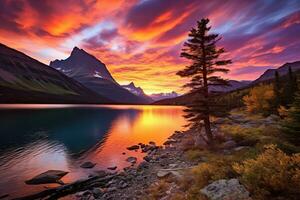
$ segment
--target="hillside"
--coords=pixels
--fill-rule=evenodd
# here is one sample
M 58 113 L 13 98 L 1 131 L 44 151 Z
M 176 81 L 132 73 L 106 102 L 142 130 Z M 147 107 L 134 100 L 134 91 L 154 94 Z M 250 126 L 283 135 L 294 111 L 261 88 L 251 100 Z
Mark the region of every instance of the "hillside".
M 0 43 L 0 102 L 3 103 L 111 103 L 112 101 L 93 92 L 78 82 L 70 78 L 56 70 L 28 56 L 23 53 L 8 47 Z

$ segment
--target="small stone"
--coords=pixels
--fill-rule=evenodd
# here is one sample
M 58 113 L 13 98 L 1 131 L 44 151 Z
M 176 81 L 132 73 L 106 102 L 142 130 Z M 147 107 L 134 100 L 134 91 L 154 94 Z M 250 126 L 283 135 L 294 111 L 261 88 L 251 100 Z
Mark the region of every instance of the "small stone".
M 126 148 L 129 150 L 135 150 L 139 149 L 139 145 L 134 145 Z
M 122 155 L 125 155 L 127 153 L 123 152 Z
M 89 161 L 87 162 L 86 162 L 79 166 L 82 168 L 93 168 L 96 164 L 97 163 L 93 163 Z
M 103 170 L 98 170 L 94 172 L 96 176 L 103 177 L 107 175 L 107 172 Z
M 115 187 L 109 187 L 107 190 L 107 192 L 113 192 L 117 190 L 117 188 Z
M 99 188 L 94 188 L 92 191 L 93 195 L 96 197 L 98 197 L 103 194 L 103 191 Z
M 245 149 L 249 148 L 247 147 L 249 146 L 239 146 L 235 148 L 234 147 L 234 151 L 239 151 Z
M 112 170 L 116 170 L 117 168 L 117 166 L 112 166 L 114 167 L 109 167 L 106 169 Z
M 228 141 L 223 143 L 223 145 L 222 145 L 224 149 L 230 149 L 236 147 L 236 145 L 237 145 L 235 141 L 231 140 Z
M 168 140 L 162 144 L 166 145 L 169 145 L 177 142 L 178 141 L 174 139 L 170 139 Z
M 173 163 L 175 164 L 169 164 L 169 167 L 174 168 L 175 168 L 179 165 L 177 164 Z
M 128 157 L 126 160 L 126 161 L 131 163 L 134 164 L 137 162 L 137 158 L 135 157 Z
M 162 178 L 166 177 L 172 173 L 169 171 L 163 171 L 161 170 L 157 172 L 157 176 L 158 178 Z
M 155 142 L 151 141 L 148 143 L 153 146 L 157 145 L 156 144 Z
M 148 162 L 149 162 L 153 159 L 149 156 L 145 156 L 143 159 Z

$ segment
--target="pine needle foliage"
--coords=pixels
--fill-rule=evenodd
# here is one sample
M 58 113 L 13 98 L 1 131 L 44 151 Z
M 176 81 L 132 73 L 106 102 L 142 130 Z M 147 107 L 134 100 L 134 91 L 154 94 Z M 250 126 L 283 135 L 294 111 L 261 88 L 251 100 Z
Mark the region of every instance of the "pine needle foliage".
M 181 55 L 183 57 L 190 61 L 190 65 L 186 66 L 183 70 L 177 72 L 177 75 L 190 78 L 190 80 L 184 87 L 190 88 L 190 93 L 194 93 L 196 97 L 187 107 L 185 110 L 186 114 L 185 117 L 189 122 L 188 126 L 196 130 L 200 130 L 204 122 L 207 143 L 213 142 L 213 137 L 211 129 L 210 116 L 221 116 L 225 114 L 225 110 L 224 109 L 226 106 L 216 102 L 215 93 L 209 91 L 209 86 L 225 86 L 229 85 L 227 80 L 224 79 L 218 74 L 223 73 L 227 73 L 229 70 L 223 67 L 231 63 L 231 60 L 220 59 L 220 56 L 225 52 L 224 48 L 217 48 L 216 44 L 221 38 L 218 34 L 210 33 L 211 28 L 209 25 L 209 19 L 202 19 L 197 22 L 197 27 L 190 30 L 188 39 L 184 44 Z

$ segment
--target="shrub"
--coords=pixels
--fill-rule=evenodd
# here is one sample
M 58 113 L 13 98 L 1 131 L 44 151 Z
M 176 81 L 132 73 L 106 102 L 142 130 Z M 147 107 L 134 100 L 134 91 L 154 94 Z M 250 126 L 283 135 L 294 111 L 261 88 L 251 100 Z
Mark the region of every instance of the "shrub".
M 272 110 L 272 106 L 271 103 L 274 99 L 274 93 L 272 85 L 259 85 L 261 86 L 257 86 L 251 89 L 249 95 L 247 95 L 243 97 L 244 103 L 246 106 L 248 112 L 253 113 L 261 113 L 266 115 L 270 114 Z
M 185 152 L 185 155 L 187 159 L 191 161 L 198 160 L 200 159 L 202 154 L 201 151 L 202 150 L 195 149 L 193 150 L 189 150 Z
M 255 198 L 253 199 L 268 199 L 273 196 L 274 197 L 287 197 L 290 199 L 296 199 L 297 195 L 300 195 L 300 154 L 296 154 L 289 156 L 283 152 L 274 145 L 267 145 L 265 151 L 261 154 L 255 159 L 249 159 L 244 161 L 240 164 L 236 163 L 233 165 L 233 169 L 239 174 L 241 175 L 241 182 L 246 185 Z
M 147 197 L 145 197 L 145 199 L 154 200 L 159 199 L 165 196 L 167 194 L 165 193 L 168 189 L 170 184 L 167 182 L 163 180 L 160 181 L 155 183 L 150 186 L 147 191 L 148 193 Z

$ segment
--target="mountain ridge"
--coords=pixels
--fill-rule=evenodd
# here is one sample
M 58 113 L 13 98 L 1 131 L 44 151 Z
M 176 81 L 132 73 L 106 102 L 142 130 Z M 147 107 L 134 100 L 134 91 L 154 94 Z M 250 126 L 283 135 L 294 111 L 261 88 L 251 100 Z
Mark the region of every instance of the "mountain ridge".
M 95 103 L 108 103 L 112 101 L 93 92 L 85 87 L 80 83 L 70 78 L 58 71 L 21 52 L 0 43 L 0 84 L 1 88 L 0 95 L 0 102 L 4 103 L 5 102 L 14 103 L 29 102 L 33 100 L 36 103 L 40 102 L 57 103 L 74 103 L 78 102 Z M 29 97 L 34 95 L 36 99 Z
M 74 47 L 70 55 L 67 59 L 51 61 L 50 66 L 62 72 L 68 76 L 83 84 L 86 87 L 102 96 L 106 97 L 113 100 L 117 103 L 126 104 L 147 104 L 151 102 L 144 98 L 138 96 L 130 92 L 117 83 L 112 76 L 109 71 L 106 67 L 106 65 L 94 56 L 81 49 Z

